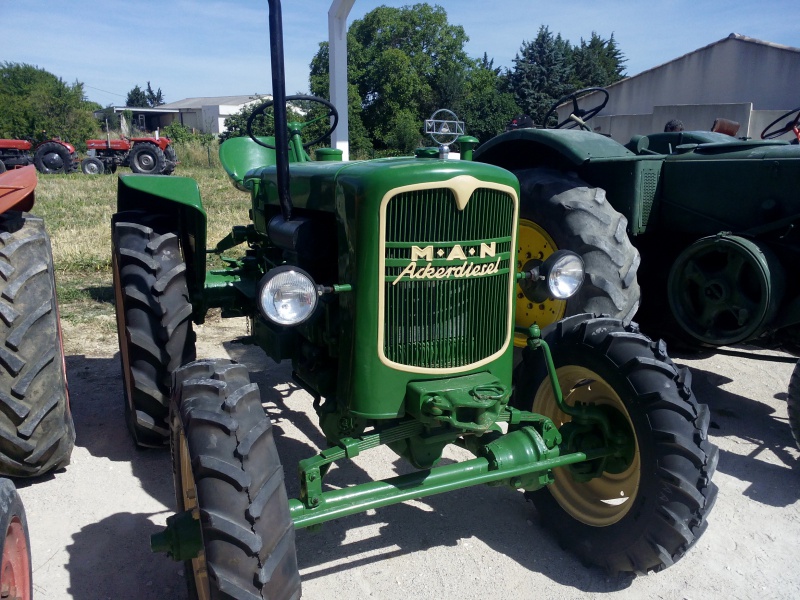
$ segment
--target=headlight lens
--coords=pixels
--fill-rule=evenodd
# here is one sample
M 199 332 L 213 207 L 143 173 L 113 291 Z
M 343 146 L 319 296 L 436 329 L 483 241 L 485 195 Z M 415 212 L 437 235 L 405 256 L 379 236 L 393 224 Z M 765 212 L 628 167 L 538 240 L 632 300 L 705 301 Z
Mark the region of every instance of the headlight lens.
M 547 274 L 547 282 L 548 288 L 552 297 L 558 299 L 567 299 L 576 293 L 582 284 L 584 277 L 584 266 L 581 257 L 576 254 L 569 252 L 564 252 L 561 256 L 555 257 L 556 252 L 551 258 L 555 258 Z
M 267 273 L 261 283 L 259 298 L 261 309 L 265 316 L 272 321 L 281 325 L 297 325 L 307 320 L 313 313 L 317 305 L 318 295 L 316 286 L 310 276 L 300 269 L 293 267 L 280 267 Z

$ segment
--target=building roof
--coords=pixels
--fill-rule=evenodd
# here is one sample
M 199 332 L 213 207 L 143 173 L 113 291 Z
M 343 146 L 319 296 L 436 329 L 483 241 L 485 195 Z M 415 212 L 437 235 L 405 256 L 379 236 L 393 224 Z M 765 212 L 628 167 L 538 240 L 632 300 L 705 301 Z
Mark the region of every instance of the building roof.
M 658 69 L 671 63 L 679 61 L 687 57 L 697 53 L 703 52 L 711 48 L 732 40 L 742 42 L 755 44 L 779 50 L 783 50 L 800 54 L 800 48 L 793 47 L 765 41 L 735 33 L 731 33 L 727 37 L 692 51 L 661 64 L 650 68 L 635 75 L 630 76 L 605 87 L 609 88 L 629 80 Z
M 253 94 L 249 95 L 226 96 L 212 97 L 201 97 L 187 98 L 162 105 L 158 108 L 175 109 L 199 109 L 205 106 L 216 106 L 227 105 L 238 106 L 246 104 L 262 98 L 271 98 L 271 95 L 265 94 Z

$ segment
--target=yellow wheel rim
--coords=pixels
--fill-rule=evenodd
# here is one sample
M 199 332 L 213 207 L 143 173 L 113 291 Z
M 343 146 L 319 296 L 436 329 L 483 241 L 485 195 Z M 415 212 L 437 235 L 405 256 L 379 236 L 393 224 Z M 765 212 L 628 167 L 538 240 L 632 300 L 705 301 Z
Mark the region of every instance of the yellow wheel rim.
M 194 518 L 199 520 L 200 516 L 195 483 L 192 470 L 191 459 L 183 428 L 178 422 L 178 438 L 180 478 L 180 490 L 184 510 L 192 512 Z M 194 579 L 198 600 L 211 600 L 208 578 L 207 566 L 204 549 L 201 549 L 197 557 L 191 559 L 192 569 L 192 575 Z M 181 420 L 176 417 L 177 422 Z
M 547 232 L 534 222 L 522 218 L 520 222 L 517 261 L 517 270 L 520 271 L 530 260 L 538 260 L 543 261 L 559 249 Z M 535 323 L 543 327 L 562 319 L 566 311 L 566 300 L 547 300 L 543 302 L 534 303 L 526 297 L 521 287 L 517 284 L 516 291 L 516 326 L 529 327 Z M 515 334 L 515 347 L 525 347 L 526 337 L 522 334 Z
M 630 466 L 623 472 L 615 474 L 604 472 L 601 476 L 586 482 L 576 482 L 566 468 L 554 469 L 555 482 L 549 488 L 552 495 L 562 508 L 574 518 L 590 526 L 603 527 L 616 523 L 628 513 L 637 495 L 640 484 L 641 464 L 638 444 L 630 417 L 621 399 L 606 381 L 589 369 L 574 365 L 557 368 L 557 374 L 565 401 L 570 405 L 580 402 L 587 404 L 611 406 L 624 415 L 635 440 L 635 453 Z M 558 409 L 548 378 L 541 385 L 534 399 L 533 411 L 550 417 L 558 428 L 572 419 Z

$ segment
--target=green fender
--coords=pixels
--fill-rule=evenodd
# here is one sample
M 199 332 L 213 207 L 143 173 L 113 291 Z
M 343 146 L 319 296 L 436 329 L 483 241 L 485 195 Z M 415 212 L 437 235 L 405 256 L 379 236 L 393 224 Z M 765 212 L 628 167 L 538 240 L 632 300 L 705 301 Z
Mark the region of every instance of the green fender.
M 178 232 L 187 268 L 187 280 L 192 305 L 198 310 L 202 310 L 206 267 L 207 216 L 202 203 L 199 190 L 195 179 L 174 176 L 125 174 L 118 177 L 117 211 L 141 210 L 155 214 L 163 214 L 174 219 L 174 231 Z
M 513 170 L 538 165 L 550 166 L 564 170 L 575 169 L 590 160 L 616 158 L 631 158 L 636 156 L 621 144 L 605 136 L 591 132 L 575 129 L 536 129 L 530 128 L 511 131 L 497 136 L 482 145 L 474 152 L 473 159 L 478 162 L 487 163 Z

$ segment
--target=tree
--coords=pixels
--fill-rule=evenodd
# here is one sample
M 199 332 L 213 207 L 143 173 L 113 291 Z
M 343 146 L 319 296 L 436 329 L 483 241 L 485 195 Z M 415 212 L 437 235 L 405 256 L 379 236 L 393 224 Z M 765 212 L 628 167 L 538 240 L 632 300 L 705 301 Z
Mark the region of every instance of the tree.
M 150 107 L 155 107 L 165 104 L 164 99 L 162 93 L 161 88 L 158 88 L 157 92 L 154 92 L 149 81 L 148 80 L 147 85 L 146 94 L 147 102 Z
M 147 94 L 137 85 L 128 92 L 125 107 L 133 107 L 140 108 L 149 106 Z
M 515 56 L 513 69 L 508 74 L 510 89 L 513 93 L 517 104 L 533 119 L 534 123 L 544 125 L 543 120 L 553 101 L 571 91 L 571 82 L 573 78 L 573 67 L 571 63 L 571 48 L 568 41 L 563 40 L 560 34 L 554 36 L 546 26 L 541 26 L 535 39 L 531 42 L 523 42 L 519 53 Z
M 477 138 L 483 142 L 504 131 L 506 126 L 515 114 L 522 112 L 520 108 L 515 101 L 514 95 L 506 90 L 507 85 L 502 77 L 500 77 L 490 61 L 486 61 L 485 59 L 469 72 L 460 100 L 454 105 L 454 111 L 466 123 L 466 133 Z
M 589 43 L 581 39 L 579 46 L 574 47 L 572 52 L 573 74 L 572 85 L 574 89 L 589 87 L 605 87 L 622 79 L 625 75 L 623 66 L 626 60 L 616 44 L 613 33 L 607 41 L 602 38 L 595 32 L 592 33 Z
M 85 147 L 85 140 L 98 134 L 98 125 L 92 114 L 93 103 L 87 102 L 82 83 L 77 81 L 70 85 L 45 70 L 29 64 L 0 62 L 0 105 L 3 109 L 0 113 L 0 138 L 29 138 L 39 141 L 52 136 L 57 136 L 80 147 Z
M 421 138 L 423 121 L 435 110 L 452 103 L 473 64 L 463 49 L 468 39 L 462 27 L 448 24 L 446 11 L 437 5 L 418 4 L 401 8 L 378 7 L 350 25 L 348 32 L 348 79 L 355 95 L 350 94 L 351 133 L 354 123 L 362 123 L 371 146 L 380 149 L 391 148 L 405 152 L 411 151 Z M 314 94 L 328 96 L 328 46 L 324 42 L 311 64 L 311 89 Z M 412 120 L 416 125 L 416 135 L 410 135 Z

